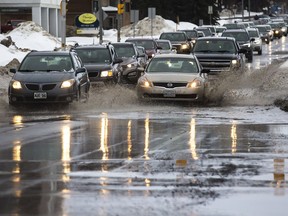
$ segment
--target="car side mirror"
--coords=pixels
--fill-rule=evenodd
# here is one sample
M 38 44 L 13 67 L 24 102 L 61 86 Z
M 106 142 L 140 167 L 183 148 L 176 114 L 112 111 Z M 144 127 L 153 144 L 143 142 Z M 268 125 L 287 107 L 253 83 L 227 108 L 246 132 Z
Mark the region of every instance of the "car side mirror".
M 81 68 L 76 69 L 76 74 L 88 72 L 87 71 L 85 67 L 81 67 Z
M 15 68 L 11 68 L 9 71 L 12 73 L 16 73 L 16 69 Z
M 251 40 L 249 41 L 254 42 L 255 40 L 255 38 L 251 38 Z

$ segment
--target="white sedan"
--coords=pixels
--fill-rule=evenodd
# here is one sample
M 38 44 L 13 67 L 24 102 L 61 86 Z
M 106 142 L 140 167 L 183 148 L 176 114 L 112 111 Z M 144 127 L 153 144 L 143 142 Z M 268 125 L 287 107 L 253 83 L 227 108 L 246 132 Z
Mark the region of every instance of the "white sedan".
M 171 100 L 203 102 L 205 98 L 205 90 L 208 84 L 207 77 L 208 70 L 203 70 L 198 60 L 194 55 L 178 54 L 163 54 L 161 55 L 157 55 L 153 58 L 151 60 L 145 70 L 143 75 L 139 79 L 136 87 L 137 91 L 138 98 L 141 100 Z

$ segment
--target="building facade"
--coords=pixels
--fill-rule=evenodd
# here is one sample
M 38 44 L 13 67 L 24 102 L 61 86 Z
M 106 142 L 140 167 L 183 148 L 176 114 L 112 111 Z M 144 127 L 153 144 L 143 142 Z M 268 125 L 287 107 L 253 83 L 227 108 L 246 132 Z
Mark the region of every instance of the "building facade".
M 14 1 L 8 0 L 0 0 L 0 23 L 3 24 L 9 20 L 18 19 L 24 20 L 31 21 L 31 20 L 40 25 L 46 30 L 55 36 L 59 36 L 61 29 L 61 21 L 60 4 L 61 0 L 12 0 Z
M 0 23 L 3 24 L 12 19 L 31 20 L 40 25 L 46 30 L 53 35 L 59 37 L 61 34 L 63 23 L 63 17 L 61 11 L 61 4 L 62 0 L 0 0 Z M 66 25 L 74 26 L 76 17 L 84 13 L 92 13 L 97 16 L 98 11 L 101 6 L 104 12 L 104 16 L 103 27 L 105 29 L 117 28 L 119 20 L 121 20 L 120 26 L 122 26 L 130 24 L 130 16 L 131 0 L 124 0 L 124 13 L 118 16 L 118 7 L 119 0 L 66 0 Z

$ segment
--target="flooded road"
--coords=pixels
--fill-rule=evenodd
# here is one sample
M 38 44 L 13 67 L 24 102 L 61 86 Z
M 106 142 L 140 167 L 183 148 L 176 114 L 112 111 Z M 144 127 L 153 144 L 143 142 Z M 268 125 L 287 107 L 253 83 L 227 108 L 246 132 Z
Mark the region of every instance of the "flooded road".
M 273 106 L 240 106 L 206 107 L 169 105 L 165 104 L 132 105 L 129 111 L 105 108 L 106 112 L 91 109 L 87 110 L 87 104 L 81 105 L 65 110 L 57 110 L 54 114 L 45 110 L 21 111 L 9 111 L 5 118 L 9 123 L 1 118 L 0 175 L 0 215 L 136 215 L 175 215 L 175 211 L 181 215 L 213 215 L 216 211 L 218 215 L 256 215 L 263 209 L 262 216 L 271 215 L 271 210 L 276 216 L 286 215 L 288 190 L 287 186 L 288 126 L 286 113 Z
M 266 46 L 262 57 L 254 55 L 254 63 L 248 64 L 246 73 L 223 76 L 211 93 L 212 102 L 204 106 L 178 103 L 139 103 L 134 90 L 117 86 L 113 89 L 93 87 L 89 102 L 85 104 L 74 104 L 68 108 L 56 107 L 22 107 L 18 109 L 12 109 L 8 106 L 6 94 L 0 98 L 0 215 L 65 215 L 130 216 L 135 215 L 172 216 L 176 215 L 187 216 L 249 216 L 254 215 L 269 216 L 273 215 L 282 216 L 287 214 L 288 191 L 287 187 L 288 163 L 288 115 L 273 104 L 275 100 L 287 97 L 287 68 L 280 68 L 285 61 L 277 58 L 277 54 L 284 56 L 280 39 L 274 43 L 272 52 L 268 55 L 270 47 Z M 215 105 L 213 98 L 220 99 Z

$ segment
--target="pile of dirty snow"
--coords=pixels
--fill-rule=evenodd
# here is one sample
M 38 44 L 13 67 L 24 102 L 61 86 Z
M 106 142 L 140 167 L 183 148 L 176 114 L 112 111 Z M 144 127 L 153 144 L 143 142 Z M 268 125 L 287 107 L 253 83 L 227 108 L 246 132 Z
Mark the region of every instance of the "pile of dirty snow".
M 182 29 L 193 29 L 198 26 L 196 25 L 191 23 L 185 22 L 181 22 L 178 24 L 170 20 L 166 20 L 164 19 L 160 16 L 156 16 L 151 23 L 151 19 L 147 17 L 142 20 L 141 20 L 134 25 L 136 26 L 133 26 L 133 24 L 125 26 L 121 28 L 121 35 L 125 37 L 132 37 L 134 34 L 138 36 L 143 37 L 151 36 L 152 32 L 155 37 L 159 36 L 162 32 L 175 31 Z M 153 29 L 151 28 L 153 25 Z

